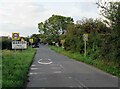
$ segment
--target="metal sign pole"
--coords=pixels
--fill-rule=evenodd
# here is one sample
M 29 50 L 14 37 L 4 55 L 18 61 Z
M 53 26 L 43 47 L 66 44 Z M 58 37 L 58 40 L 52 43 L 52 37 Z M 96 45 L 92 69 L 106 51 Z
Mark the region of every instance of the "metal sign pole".
M 14 54 L 15 55 L 14 58 L 16 58 L 16 47 L 15 47 L 14 51 L 15 49 Z M 15 42 L 16 44 L 16 39 Z

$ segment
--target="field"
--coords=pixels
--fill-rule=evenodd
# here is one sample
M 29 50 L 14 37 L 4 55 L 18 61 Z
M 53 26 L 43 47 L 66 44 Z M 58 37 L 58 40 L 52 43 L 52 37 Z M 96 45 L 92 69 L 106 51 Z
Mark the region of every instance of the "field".
M 113 62 L 114 61 L 110 61 L 108 62 L 109 61 L 98 60 L 94 60 L 89 57 L 84 57 L 84 55 L 79 54 L 81 53 L 76 52 L 66 51 L 63 49 L 59 47 L 51 46 L 50 47 L 51 49 L 57 52 L 67 56 L 70 58 L 74 59 L 78 61 L 80 61 L 93 66 L 98 68 L 104 71 L 113 75 L 118 76 L 120 77 L 120 69 L 118 68 L 118 64 Z
M 8 89 L 6 88 L 10 89 L 11 86 L 11 89 L 21 89 L 21 87 L 24 87 L 25 83 L 25 82 L 27 79 L 27 75 L 29 68 L 30 65 L 33 59 L 34 55 L 36 51 L 36 49 L 30 48 L 26 49 L 28 50 L 21 50 L 23 51 L 19 50 L 15 51 L 16 50 L 3 50 L 2 53 L 2 79 L 3 79 L 2 83 L 2 87 L 4 87 L 1 89 Z

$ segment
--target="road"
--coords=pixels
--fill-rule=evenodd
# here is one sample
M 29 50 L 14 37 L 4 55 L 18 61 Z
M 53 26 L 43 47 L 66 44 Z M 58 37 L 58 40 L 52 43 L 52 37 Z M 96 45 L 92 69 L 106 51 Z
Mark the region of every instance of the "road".
M 76 61 L 65 56 L 55 52 L 51 50 L 46 46 L 42 45 L 40 45 L 39 49 L 38 49 L 34 59 L 33 63 L 30 68 L 29 77 L 29 81 L 27 85 L 27 89 L 28 89 L 31 87 L 35 87 L 39 89 L 44 89 L 48 88 L 50 89 L 53 87 L 54 87 L 54 89 L 61 87 L 59 88 L 64 89 L 66 88 L 69 89 L 75 88 L 76 89 L 119 89 L 115 87 L 118 87 L 118 78 L 109 74 L 106 73 L 100 70 L 89 65 L 85 64 L 81 62 Z

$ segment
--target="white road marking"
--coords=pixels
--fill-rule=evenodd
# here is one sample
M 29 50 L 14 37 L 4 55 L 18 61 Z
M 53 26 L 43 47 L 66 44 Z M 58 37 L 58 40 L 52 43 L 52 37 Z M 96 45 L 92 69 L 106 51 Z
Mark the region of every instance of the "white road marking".
M 34 74 L 35 75 L 39 73 L 30 73 L 28 74 L 33 75 Z
M 42 59 L 39 59 L 40 62 Z
M 44 63 L 46 62 L 37 62 L 40 64 L 51 64 L 53 62 Z
M 51 69 L 60 69 L 60 67 L 51 67 Z
M 53 61 L 49 62 L 40 62 L 43 60 L 41 59 L 37 62 L 40 64 L 51 64 L 52 62 Z
M 30 72 L 29 75 L 33 75 L 42 74 L 45 72 L 37 72 L 39 73 L 35 72 Z
M 78 87 L 80 88 L 83 87 L 79 85 Z
M 50 61 L 51 61 L 51 59 L 47 59 Z
M 55 71 L 52 73 L 63 73 L 60 71 Z
M 73 77 L 68 77 L 70 79 Z
M 61 65 L 60 63 L 60 67 L 63 68 L 65 68 Z
M 79 88 L 84 87 L 86 88 L 84 89 L 88 89 L 88 87 L 86 86 L 78 80 L 76 79 L 73 80 L 77 81 L 80 85 L 77 87 L 81 87 Z M 70 79 L 72 79 L 72 77 L 70 76 L 67 77 Z
M 30 65 L 33 66 L 37 66 L 35 65 Z
M 81 86 L 85 88 L 86 89 L 90 89 L 88 87 L 83 84 L 83 83 L 76 79 L 75 80 L 81 85 L 83 85 Z
M 60 66 L 57 64 L 51 64 L 51 66 Z
M 39 68 L 31 68 L 31 70 L 35 70 Z

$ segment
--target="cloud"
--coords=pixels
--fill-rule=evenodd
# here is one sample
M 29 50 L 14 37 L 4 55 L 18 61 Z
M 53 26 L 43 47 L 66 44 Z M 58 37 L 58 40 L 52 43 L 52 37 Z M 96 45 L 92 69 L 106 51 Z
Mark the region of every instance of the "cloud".
M 97 0 L 0 0 L 3 2 L 95 2 Z
M 74 1 L 72 0 L 64 2 L 64 0 L 59 0 L 56 2 L 55 0 L 47 1 L 49 0 L 42 1 L 44 0 L 1 0 L 0 3 L 0 22 L 0 35 L 11 35 L 13 31 L 14 32 L 20 32 L 21 35 L 26 36 L 30 35 L 34 33 L 38 33 L 38 31 L 37 24 L 44 21 L 54 14 L 66 16 L 73 17 L 75 21 L 76 20 L 81 19 L 83 17 L 91 17 L 95 18 L 99 17 L 99 14 L 97 12 L 97 8 L 93 3 L 96 1 L 94 0 L 90 0 L 91 1 L 93 2 L 88 2 L 89 0 L 77 0 Z M 86 1 L 88 1 L 87 2 L 83 2 Z

